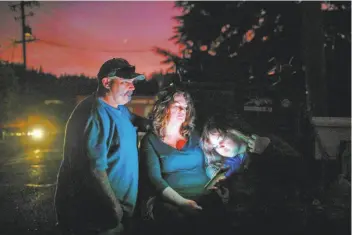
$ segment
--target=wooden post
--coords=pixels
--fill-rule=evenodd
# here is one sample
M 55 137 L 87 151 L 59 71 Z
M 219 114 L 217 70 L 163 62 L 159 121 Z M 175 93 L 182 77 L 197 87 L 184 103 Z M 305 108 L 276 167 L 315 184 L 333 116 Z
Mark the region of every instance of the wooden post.
M 303 59 L 305 67 L 305 71 L 306 81 L 309 89 L 308 90 L 311 101 L 313 116 L 318 116 L 323 117 L 328 116 L 327 88 L 326 69 L 324 42 L 323 21 L 321 7 L 321 2 L 302 2 L 302 32 L 303 38 L 302 42 L 303 50 Z

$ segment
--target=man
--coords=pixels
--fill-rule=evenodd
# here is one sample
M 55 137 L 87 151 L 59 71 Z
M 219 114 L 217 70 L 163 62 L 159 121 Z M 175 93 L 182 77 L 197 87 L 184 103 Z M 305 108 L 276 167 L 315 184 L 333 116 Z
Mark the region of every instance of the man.
M 140 127 L 141 131 L 145 131 L 149 125 L 149 120 L 133 115 L 124 105 L 130 101 L 134 88 L 134 82 L 145 79 L 144 75 L 135 73 L 135 67 L 129 64 L 129 62 L 121 58 L 115 58 L 105 62 L 101 67 L 97 76 L 98 80 L 98 91 L 84 100 L 76 106 L 67 123 L 66 127 L 63 158 L 58 175 L 57 187 L 55 197 L 55 205 L 58 223 L 62 229 L 78 234 L 120 234 L 124 228 L 130 223 L 136 204 L 138 183 L 138 167 L 137 134 L 134 124 Z

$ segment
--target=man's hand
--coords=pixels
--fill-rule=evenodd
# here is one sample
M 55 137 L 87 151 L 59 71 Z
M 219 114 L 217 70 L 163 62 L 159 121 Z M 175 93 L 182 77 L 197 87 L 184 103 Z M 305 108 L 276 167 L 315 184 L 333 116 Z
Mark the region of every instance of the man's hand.
M 270 143 L 272 141 L 267 137 L 261 137 L 257 135 L 252 135 L 249 140 L 248 143 L 249 152 L 258 154 L 262 154 Z
M 109 181 L 106 171 L 101 171 L 94 169 L 92 169 L 92 171 L 97 180 L 98 184 L 100 188 L 99 192 L 101 192 L 101 194 L 106 196 L 109 201 L 110 210 L 111 209 L 112 209 L 116 216 L 117 223 L 120 224 L 121 221 L 123 216 L 123 211 L 122 207 L 120 203 L 116 197 L 112 188 Z
M 141 132 L 146 132 L 152 128 L 152 120 L 148 119 L 149 118 L 142 117 L 138 115 L 131 113 L 132 117 L 132 119 L 131 119 L 134 126 L 137 127 L 138 131 Z
M 117 217 L 118 224 L 122 224 L 121 223 L 123 216 L 123 210 L 120 203 L 115 203 L 114 208 L 115 213 Z

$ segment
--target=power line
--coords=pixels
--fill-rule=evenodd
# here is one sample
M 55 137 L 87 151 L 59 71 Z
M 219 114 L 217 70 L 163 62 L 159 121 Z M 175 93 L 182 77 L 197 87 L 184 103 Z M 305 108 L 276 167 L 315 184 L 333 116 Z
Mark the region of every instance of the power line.
M 141 53 L 154 52 L 150 49 L 151 50 L 143 49 L 126 50 L 102 49 L 98 49 L 87 47 L 79 47 L 59 42 L 52 41 L 50 40 L 40 39 L 36 39 L 35 42 L 57 47 L 71 49 L 82 50 L 86 50 L 102 52 L 107 53 Z M 2 54 L 9 49 L 13 48 L 11 55 L 11 61 L 13 61 L 14 57 L 14 51 L 16 48 L 17 41 L 14 41 L 14 43 L 12 43 L 1 51 Z
M 142 49 L 125 50 L 113 49 L 97 49 L 89 47 L 79 47 L 63 43 L 59 42 L 52 41 L 43 39 L 37 39 L 36 41 L 40 43 L 47 44 L 47 45 L 59 47 L 64 48 L 68 48 L 80 50 L 87 50 L 103 52 L 112 53 L 139 53 L 152 52 L 152 50 Z

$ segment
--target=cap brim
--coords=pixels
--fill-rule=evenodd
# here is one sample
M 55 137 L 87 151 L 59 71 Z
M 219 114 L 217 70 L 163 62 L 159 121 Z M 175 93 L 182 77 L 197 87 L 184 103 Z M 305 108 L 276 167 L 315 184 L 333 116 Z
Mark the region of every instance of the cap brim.
M 121 78 L 128 79 L 134 79 L 139 81 L 144 80 L 147 78 L 142 74 L 137 73 L 133 72 L 119 72 L 121 73 L 116 73 L 116 76 Z
M 130 79 L 134 79 L 140 81 L 145 80 L 146 79 L 145 75 L 137 73 L 136 73 L 132 74 L 132 75 Z

